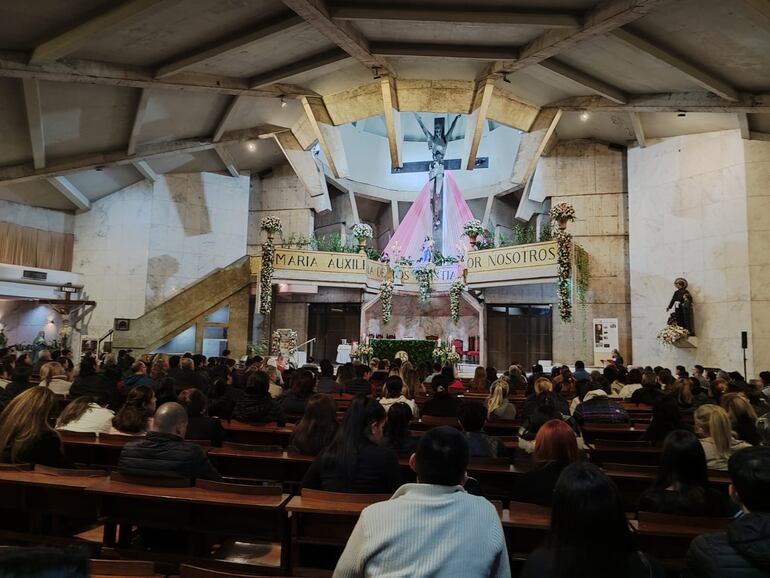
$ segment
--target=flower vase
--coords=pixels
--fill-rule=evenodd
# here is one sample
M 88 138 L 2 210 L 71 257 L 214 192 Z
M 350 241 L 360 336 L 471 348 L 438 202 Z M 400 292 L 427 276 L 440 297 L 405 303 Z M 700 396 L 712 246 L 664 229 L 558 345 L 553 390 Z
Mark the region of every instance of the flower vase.
M 469 241 L 473 249 L 475 249 L 477 244 L 477 235 L 469 235 Z
M 559 219 L 557 222 L 560 230 L 566 230 L 567 226 L 567 219 Z
M 366 240 L 365 238 L 359 238 L 358 241 L 359 253 L 361 254 L 365 254 Z
M 267 231 L 267 238 L 268 242 L 272 244 L 275 234 L 273 231 Z

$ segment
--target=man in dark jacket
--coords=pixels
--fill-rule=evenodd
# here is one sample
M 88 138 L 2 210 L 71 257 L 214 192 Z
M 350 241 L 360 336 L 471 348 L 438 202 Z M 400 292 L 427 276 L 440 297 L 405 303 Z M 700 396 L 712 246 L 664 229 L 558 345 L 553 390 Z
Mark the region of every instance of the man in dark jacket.
M 256 371 L 249 376 L 244 394 L 238 398 L 232 413 L 233 419 L 252 424 L 276 422 L 278 426 L 283 427 L 287 420 L 280 404 L 269 395 L 269 377 L 264 371 Z
M 125 393 L 138 386 L 143 385 L 153 388 L 154 382 L 147 374 L 147 368 L 143 361 L 135 361 L 131 367 L 131 374 L 124 379 L 123 382 Z
M 731 478 L 730 493 L 733 500 L 742 508 L 744 515 L 728 525 L 726 533 L 698 536 L 691 544 L 687 556 L 686 578 L 757 578 L 770 576 L 770 447 L 757 447 L 742 449 L 731 456 L 728 463 L 728 470 Z
M 183 406 L 175 402 L 164 404 L 156 411 L 152 428 L 144 440 L 128 443 L 121 452 L 118 468 L 121 473 L 136 476 L 199 479 L 221 481 L 221 477 L 199 445 L 184 441 L 188 422 L 187 412 Z
M 180 368 L 174 375 L 177 391 L 192 387 L 203 391 L 207 394 L 207 383 L 202 374 L 195 371 L 195 365 L 193 359 L 189 358 L 182 358 L 180 362 Z
M 345 393 L 356 395 L 363 393 L 368 396 L 371 395 L 371 385 L 369 380 L 371 373 L 370 366 L 363 364 L 354 367 L 355 374 L 356 378 L 344 384 Z

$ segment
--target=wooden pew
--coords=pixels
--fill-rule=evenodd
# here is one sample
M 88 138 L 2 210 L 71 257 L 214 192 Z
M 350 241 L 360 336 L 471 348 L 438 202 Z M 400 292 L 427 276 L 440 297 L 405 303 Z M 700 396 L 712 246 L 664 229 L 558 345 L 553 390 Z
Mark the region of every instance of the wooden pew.
M 293 425 L 289 424 L 283 427 L 279 427 L 276 423 L 259 424 L 259 425 L 248 424 L 234 420 L 226 421 L 222 420 L 222 424 L 227 434 L 226 440 L 238 443 L 261 445 L 279 445 L 283 447 L 288 447 L 293 430 Z
M 162 575 L 155 573 L 153 562 L 149 561 L 131 560 L 121 560 L 91 559 L 89 562 L 89 574 L 90 578 L 122 578 L 126 577 L 139 578 L 162 578 Z
M 244 486 L 201 481 L 195 487 L 171 487 L 187 480 L 166 480 L 163 485 L 159 479 L 133 479 L 116 474 L 85 489 L 86 493 L 99 498 L 102 513 L 111 522 L 105 525 L 104 543 L 115 548 L 123 554 L 130 555 L 130 532 L 132 526 L 182 532 L 189 534 L 184 560 L 212 564 L 216 562 L 207 558 L 212 543 L 221 543 L 222 536 L 245 537 L 266 540 L 274 545 L 283 543 L 287 529 L 285 507 L 290 495 L 281 493 L 280 487 Z M 281 547 L 281 561 L 270 565 L 277 570 L 286 567 L 285 552 Z M 171 553 L 154 550 L 151 556 L 166 560 Z M 179 554 L 170 557 L 179 562 Z M 121 529 L 116 537 L 116 526 Z
M 581 427 L 582 434 L 585 442 L 590 445 L 596 439 L 628 441 L 634 441 L 639 440 L 647 428 L 647 424 L 638 423 L 632 424 L 586 424 Z
M 367 494 L 347 494 L 305 489 L 301 494 L 292 498 L 286 508 L 291 514 L 291 559 L 289 569 L 291 575 L 306 575 L 309 571 L 316 575 L 319 569 L 326 570 L 330 574 L 355 525 L 362 510 L 370 504 L 389 499 L 391 495 Z

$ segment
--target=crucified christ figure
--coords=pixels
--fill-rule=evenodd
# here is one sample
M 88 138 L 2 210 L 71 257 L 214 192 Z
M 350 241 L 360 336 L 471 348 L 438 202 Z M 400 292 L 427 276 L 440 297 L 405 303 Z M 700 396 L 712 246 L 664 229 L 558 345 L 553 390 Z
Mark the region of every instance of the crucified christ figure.
M 431 209 L 433 217 L 433 228 L 438 229 L 441 224 L 441 198 L 443 186 L 443 180 L 444 160 L 447 144 L 452 134 L 457 122 L 461 115 L 457 115 L 452 122 L 448 131 L 445 133 L 443 129 L 443 122 L 434 124 L 434 132 L 432 133 L 427 130 L 420 117 L 417 113 L 414 113 L 417 121 L 427 139 L 428 146 L 433 158 L 429 174 L 429 179 L 432 183 L 431 188 Z

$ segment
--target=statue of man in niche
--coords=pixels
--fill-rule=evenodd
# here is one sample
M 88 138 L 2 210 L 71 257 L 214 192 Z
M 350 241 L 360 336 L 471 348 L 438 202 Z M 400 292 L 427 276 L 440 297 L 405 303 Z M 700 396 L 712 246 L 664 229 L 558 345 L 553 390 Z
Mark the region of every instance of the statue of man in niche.
M 688 331 L 690 335 L 694 335 L 693 297 L 688 290 L 688 283 L 686 279 L 679 277 L 674 282 L 675 290 L 666 311 L 673 309 L 668 320 L 668 325 L 678 325 Z
M 428 146 L 432 154 L 433 160 L 429 173 L 429 179 L 431 182 L 431 207 L 433 218 L 433 226 L 435 230 L 441 225 L 441 197 L 443 186 L 443 180 L 444 160 L 447 144 L 461 115 L 457 115 L 452 122 L 448 131 L 444 133 L 443 126 L 443 118 L 440 122 L 435 123 L 433 133 L 429 132 L 418 114 L 414 113 L 416 119 L 419 125 L 426 137 Z

